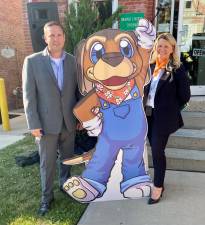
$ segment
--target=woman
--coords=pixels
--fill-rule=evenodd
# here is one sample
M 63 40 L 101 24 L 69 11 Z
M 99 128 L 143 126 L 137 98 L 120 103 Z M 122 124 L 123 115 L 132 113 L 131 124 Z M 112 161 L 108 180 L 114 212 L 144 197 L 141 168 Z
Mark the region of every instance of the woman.
M 154 204 L 159 202 L 164 190 L 164 182 L 166 167 L 166 163 L 165 148 L 170 134 L 174 132 L 183 126 L 183 122 L 180 110 L 190 100 L 190 85 L 184 69 L 180 62 L 176 42 L 173 36 L 168 33 L 163 33 L 156 39 L 151 60 L 151 73 L 152 75 L 151 82 L 145 86 L 144 95 L 145 111 L 147 116 L 148 126 L 148 137 L 152 152 L 154 172 L 154 185 L 151 196 L 148 201 L 148 204 Z

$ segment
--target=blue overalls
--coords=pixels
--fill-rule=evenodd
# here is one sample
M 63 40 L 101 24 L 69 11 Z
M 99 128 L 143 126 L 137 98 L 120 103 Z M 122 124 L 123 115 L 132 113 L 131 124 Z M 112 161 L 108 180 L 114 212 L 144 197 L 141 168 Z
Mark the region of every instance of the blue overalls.
M 131 92 L 131 99 L 124 101 L 119 105 L 112 104 L 100 98 L 101 107 L 100 110 L 103 114 L 103 127 L 98 139 L 95 151 L 92 158 L 81 176 L 92 185 L 100 193 L 98 197 L 102 196 L 102 195 L 106 189 L 106 185 L 110 176 L 110 174 L 120 149 L 123 151 L 122 164 L 122 171 L 123 179 L 120 185 L 121 194 L 122 193 L 135 184 L 146 182 L 150 182 L 150 177 L 146 174 L 143 156 L 145 142 L 147 130 L 147 125 L 142 104 L 142 98 L 136 85 L 135 85 Z

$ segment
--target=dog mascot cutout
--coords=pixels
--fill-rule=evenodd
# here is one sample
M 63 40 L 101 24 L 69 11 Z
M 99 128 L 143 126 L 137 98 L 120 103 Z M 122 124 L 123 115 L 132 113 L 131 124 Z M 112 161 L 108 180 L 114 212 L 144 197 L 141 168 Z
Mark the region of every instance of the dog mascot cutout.
M 145 143 L 147 131 L 147 126 L 146 119 L 142 102 L 143 93 L 143 89 L 149 65 L 149 60 L 152 47 L 155 36 L 155 30 L 151 23 L 144 19 L 140 19 L 138 27 L 135 32 L 131 31 L 126 32 L 115 29 L 106 29 L 95 33 L 79 44 L 76 52 L 77 66 L 80 73 L 79 85 L 82 93 L 87 95 L 74 107 L 74 113 L 76 117 L 87 131 L 90 136 L 98 136 L 98 140 L 92 157 L 81 176 L 74 176 L 68 179 L 64 184 L 64 190 L 72 197 L 78 201 L 86 203 L 101 197 L 106 190 L 111 171 L 115 164 L 120 149 L 123 152 L 121 169 L 122 175 L 122 180 L 120 184 L 120 191 L 125 198 L 137 198 L 146 197 L 150 195 L 152 184 L 149 176 L 146 172 L 143 157 Z

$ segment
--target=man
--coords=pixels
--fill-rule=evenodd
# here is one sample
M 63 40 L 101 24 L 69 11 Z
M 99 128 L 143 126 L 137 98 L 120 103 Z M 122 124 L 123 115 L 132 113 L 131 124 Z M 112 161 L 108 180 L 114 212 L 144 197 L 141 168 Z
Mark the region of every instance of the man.
M 76 122 L 72 110 L 76 102 L 76 96 L 75 94 L 77 87 L 76 71 L 74 57 L 63 50 L 65 41 L 65 34 L 62 26 L 58 22 L 52 21 L 45 24 L 44 29 L 44 36 L 47 47 L 41 52 L 33 54 L 25 58 L 23 69 L 23 100 L 28 126 L 33 136 L 35 137 L 39 147 L 40 161 L 40 169 L 42 192 L 41 204 L 38 213 L 43 216 L 49 211 L 50 205 L 54 199 L 53 190 L 53 184 L 56 167 L 57 151 L 59 149 L 60 166 L 59 181 L 61 191 L 64 182 L 70 177 L 70 167 L 62 164 L 62 160 L 73 156 Z

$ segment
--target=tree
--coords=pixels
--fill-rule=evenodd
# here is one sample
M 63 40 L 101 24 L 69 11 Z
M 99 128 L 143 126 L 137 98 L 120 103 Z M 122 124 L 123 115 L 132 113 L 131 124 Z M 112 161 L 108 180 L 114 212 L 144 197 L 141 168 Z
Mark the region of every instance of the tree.
M 75 6 L 75 3 L 70 4 L 70 8 L 68 12 L 66 12 L 65 21 L 64 26 L 65 24 L 66 39 L 66 43 L 65 47 L 67 51 L 73 53 L 75 47 L 80 40 L 85 39 L 91 34 L 99 30 L 107 28 L 112 27 L 113 22 L 114 22 L 119 18 L 119 14 L 122 10 L 122 7 L 119 7 L 117 11 L 112 15 L 112 4 L 111 0 L 108 0 L 104 2 L 100 2 L 96 3 L 92 0 L 80 0 Z

